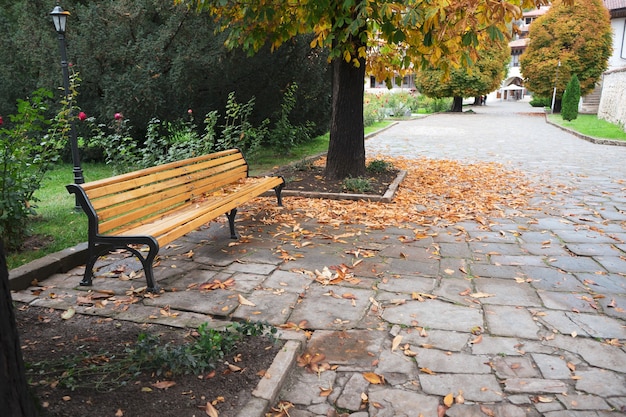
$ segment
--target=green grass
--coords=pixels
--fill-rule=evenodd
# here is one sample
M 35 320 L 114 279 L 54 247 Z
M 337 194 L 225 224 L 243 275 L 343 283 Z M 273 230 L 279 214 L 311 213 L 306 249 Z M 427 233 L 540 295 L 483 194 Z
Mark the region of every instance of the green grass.
M 586 135 L 598 138 L 609 139 L 626 140 L 626 132 L 623 128 L 619 126 L 598 118 L 594 115 L 579 114 L 577 118 L 571 121 L 563 120 L 560 114 L 551 114 L 547 116 L 549 120 L 554 123 L 576 131 Z
M 49 172 L 35 196 L 39 201 L 35 203 L 37 215 L 33 220 L 31 224 L 33 235 L 51 237 L 52 242 L 41 247 L 16 253 L 7 253 L 7 266 L 12 269 L 52 253 L 74 246 L 79 243 L 87 241 L 87 219 L 83 212 L 75 210 L 75 197 L 68 193 L 65 186 L 73 181 L 72 165 L 68 164 L 60 164 Z M 250 169 L 251 175 L 258 175 L 264 172 L 268 172 L 277 167 L 327 151 L 328 147 L 329 135 L 327 134 L 316 138 L 312 141 L 304 145 L 296 147 L 289 155 L 276 155 L 275 151 L 263 150 L 260 155 L 250 160 Z M 104 164 L 83 163 L 82 167 L 86 183 L 113 175 L 113 168 Z M 365 134 L 387 126 L 392 122 L 382 122 L 367 128 Z
M 53 237 L 53 241 L 43 247 L 17 253 L 7 253 L 7 262 L 9 270 L 51 253 L 59 251 L 87 240 L 87 218 L 82 212 L 74 210 L 75 202 L 74 196 L 68 193 L 64 186 L 73 182 L 73 168 L 71 164 L 60 164 L 48 173 L 39 190 L 34 195 L 39 201 L 35 202 L 37 215 L 31 223 L 34 235 Z M 91 181 L 112 175 L 112 169 L 104 164 L 96 164 L 86 163 L 82 165 L 86 182 Z

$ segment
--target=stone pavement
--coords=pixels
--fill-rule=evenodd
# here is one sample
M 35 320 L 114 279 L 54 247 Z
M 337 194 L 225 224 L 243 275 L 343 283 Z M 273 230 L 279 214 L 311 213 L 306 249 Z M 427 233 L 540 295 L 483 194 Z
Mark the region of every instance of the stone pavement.
M 76 297 L 89 289 L 77 287 L 83 267 L 49 277 L 35 293 L 32 288 L 12 294 L 15 300 L 63 309 L 73 306 L 78 312 L 191 327 L 207 321 L 219 327 L 225 319 L 252 319 L 280 326 L 297 341 L 309 335 L 298 367 L 288 358 L 280 366 L 286 379 L 270 388 L 261 388 L 242 416 L 262 415 L 264 407 L 290 403 L 289 416 L 440 416 L 459 417 L 488 416 L 508 417 L 525 416 L 565 417 L 626 416 L 626 147 L 589 143 L 546 123 L 544 117 L 525 103 L 494 102 L 474 110 L 476 114 L 441 114 L 401 123 L 365 142 L 369 154 L 498 162 L 527 174 L 540 190 L 528 210 L 502 218 L 430 228 L 421 239 L 412 239 L 411 225 L 392 225 L 381 231 L 357 225 L 325 224 L 303 217 L 297 225 L 273 224 L 257 212 L 238 224 L 243 239 L 235 243 L 228 238 L 227 226 L 219 223 L 190 234 L 162 251 L 154 274 L 165 291 L 158 296 L 128 301 L 144 280 L 130 271 L 140 269 L 138 261 L 114 255 L 102 261 L 92 290 L 113 290 L 117 297 L 95 305 L 77 305 Z M 219 288 L 203 291 L 202 283 L 212 283 Z

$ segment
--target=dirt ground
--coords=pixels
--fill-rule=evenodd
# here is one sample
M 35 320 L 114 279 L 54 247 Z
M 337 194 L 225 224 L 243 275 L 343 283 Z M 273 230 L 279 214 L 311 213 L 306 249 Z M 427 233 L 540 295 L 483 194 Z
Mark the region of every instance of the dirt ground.
M 122 383 L 96 388 L 99 376 L 87 376 L 72 382 L 73 390 L 59 383 L 59 374 L 50 371 L 61 366 L 53 365 L 82 355 L 81 366 L 115 361 L 127 348 L 135 343 L 140 333 L 158 334 L 162 342 L 179 343 L 191 337 L 191 330 L 150 324 L 146 325 L 78 314 L 67 320 L 61 318 L 62 311 L 16 304 L 16 315 L 24 359 L 27 366 L 27 376 L 33 391 L 41 406 L 41 415 L 45 417 L 112 416 L 152 417 L 157 416 L 164 417 L 207 416 L 212 405 L 218 412 L 220 417 L 235 416 L 240 408 L 246 404 L 264 372 L 271 364 L 280 346 L 264 337 L 248 337 L 237 344 L 236 349 L 223 359 L 241 370 L 234 371 L 226 363 L 219 363 L 215 371 L 207 370 L 202 373 L 176 376 L 147 374 L 131 375 Z M 36 373 L 29 367 L 42 361 L 47 361 L 45 366 L 35 365 Z

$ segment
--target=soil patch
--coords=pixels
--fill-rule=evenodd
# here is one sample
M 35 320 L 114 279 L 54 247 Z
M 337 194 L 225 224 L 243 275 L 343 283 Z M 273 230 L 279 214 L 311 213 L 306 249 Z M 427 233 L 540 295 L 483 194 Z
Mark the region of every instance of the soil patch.
M 307 192 L 338 193 L 348 193 L 363 194 L 383 196 L 388 189 L 390 185 L 396 178 L 398 174 L 398 169 L 390 169 L 375 173 L 369 172 L 365 178 L 369 183 L 369 190 L 351 190 L 346 187 L 346 180 L 332 180 L 328 179 L 324 176 L 325 162 L 325 158 L 321 158 L 311 162 L 291 165 L 282 167 L 274 173 L 282 176 L 285 180 L 285 190 L 289 190 Z
M 140 324 L 106 318 L 76 314 L 66 321 L 61 318 L 61 311 L 17 304 L 16 315 L 24 359 L 27 366 L 27 374 L 33 393 L 42 404 L 41 416 L 65 417 L 88 416 L 178 417 L 207 415 L 207 402 L 213 403 L 220 417 L 234 416 L 249 400 L 264 371 L 270 366 L 282 343 L 271 342 L 267 337 L 246 337 L 223 359 L 241 370 L 235 370 L 226 363 L 219 363 L 214 370 L 209 369 L 200 374 L 176 375 L 159 375 L 143 372 L 127 376 L 127 382 L 96 388 L 97 375 L 73 381 L 74 389 L 62 386 L 54 374 L 35 374 L 28 364 L 44 361 L 58 362 L 81 356 L 83 363 L 97 367 L 99 363 L 112 362 L 128 348 L 136 343 L 141 332 L 159 335 L 162 343 L 170 342 L 178 345 L 193 336 L 190 330 L 152 324 Z

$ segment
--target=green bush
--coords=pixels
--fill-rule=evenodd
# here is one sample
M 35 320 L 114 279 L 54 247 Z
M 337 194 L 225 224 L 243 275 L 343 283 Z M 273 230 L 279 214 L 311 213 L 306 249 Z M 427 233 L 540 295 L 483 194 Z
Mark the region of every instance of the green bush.
M 563 95 L 562 100 L 561 114 L 563 119 L 569 121 L 576 119 L 578 115 L 578 107 L 580 99 L 581 92 L 580 91 L 580 84 L 578 78 L 576 74 L 573 74 L 568 83 L 565 91 Z
M 551 105 L 551 98 L 547 97 L 543 97 L 533 96 L 529 103 L 532 107 L 550 107 Z
M 307 122 L 303 125 L 294 125 L 290 119 L 290 116 L 296 106 L 296 93 L 298 89 L 297 83 L 292 83 L 287 89 L 284 94 L 282 103 L 280 107 L 280 111 L 277 115 L 277 119 L 273 127 L 268 133 L 269 143 L 271 147 L 280 152 L 290 153 L 292 148 L 297 145 L 308 142 L 312 139 L 312 133 L 315 125 L 311 122 Z
M 393 164 L 390 162 L 378 159 L 370 161 L 367 165 L 366 169 L 369 173 L 378 174 L 392 170 L 393 170 Z
M 357 193 L 364 193 L 370 191 L 372 188 L 370 181 L 366 178 L 359 177 L 355 178 L 350 177 L 343 180 L 342 187 L 346 191 Z
M 45 116 L 52 93 L 44 89 L 39 89 L 33 93 L 28 100 L 17 100 L 17 114 L 7 116 L 9 121 L 0 123 L 0 233 L 8 250 L 18 249 L 29 232 L 29 223 L 36 209 L 34 194 L 39 188 L 45 174 L 59 158 L 60 152 L 67 140 L 71 103 L 64 100 L 62 110 L 51 122 Z

